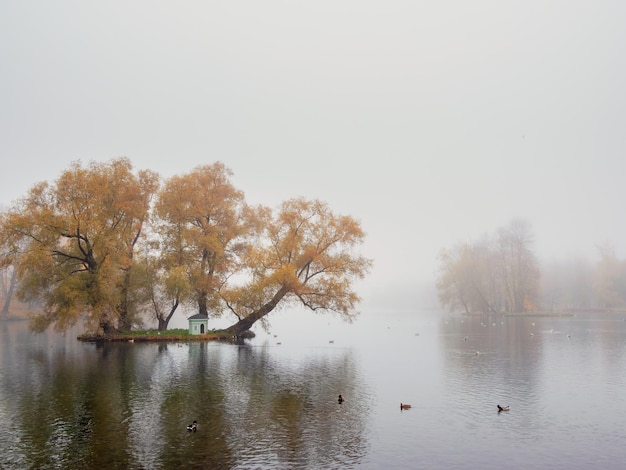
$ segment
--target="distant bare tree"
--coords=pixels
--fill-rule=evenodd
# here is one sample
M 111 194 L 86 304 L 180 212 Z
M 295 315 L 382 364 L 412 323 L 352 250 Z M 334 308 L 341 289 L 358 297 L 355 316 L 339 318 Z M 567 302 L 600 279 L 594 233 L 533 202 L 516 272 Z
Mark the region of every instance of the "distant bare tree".
M 505 306 L 507 312 L 523 312 L 536 307 L 538 297 L 539 277 L 540 272 L 536 258 L 532 250 L 533 238 L 529 222 L 522 219 L 514 219 L 509 225 L 499 230 L 497 239 L 499 260 L 498 266 L 500 277 L 503 283 Z

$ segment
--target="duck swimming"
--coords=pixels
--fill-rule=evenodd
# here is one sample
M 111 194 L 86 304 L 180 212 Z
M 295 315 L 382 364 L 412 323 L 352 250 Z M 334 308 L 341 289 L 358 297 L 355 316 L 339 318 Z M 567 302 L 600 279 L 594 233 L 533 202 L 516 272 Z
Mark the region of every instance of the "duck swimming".
M 192 431 L 194 431 L 194 433 L 197 429 L 197 422 L 195 419 L 192 424 L 187 425 L 187 430 L 191 432 Z
M 504 406 L 498 405 L 497 404 L 498 412 L 505 411 L 509 411 L 510 407 L 508 405 Z
M 406 410 L 411 408 L 411 405 L 409 404 L 405 404 L 401 403 L 400 408 L 402 410 Z

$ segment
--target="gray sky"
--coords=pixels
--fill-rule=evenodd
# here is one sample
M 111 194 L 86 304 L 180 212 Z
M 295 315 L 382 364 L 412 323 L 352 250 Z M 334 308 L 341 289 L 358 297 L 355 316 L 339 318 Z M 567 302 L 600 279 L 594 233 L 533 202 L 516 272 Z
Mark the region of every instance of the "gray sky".
M 626 229 L 624 217 L 626 154 L 626 1 L 396 1 L 342 0 L 288 1 L 4 1 L 0 3 L 0 152 L 2 160 L 0 203 L 8 205 L 40 180 L 53 180 L 75 160 L 104 160 L 127 155 L 137 168 L 149 168 L 167 177 L 219 159 L 235 172 L 233 183 L 246 193 L 249 202 L 273 205 L 295 196 L 323 199 L 336 211 L 359 218 L 369 238 L 363 252 L 376 262 L 367 285 L 376 288 L 433 279 L 439 249 L 493 232 L 517 216 L 532 223 L 538 255 L 544 260 L 581 254 L 593 258 L 596 243 L 612 241 L 621 257 L 626 256 Z

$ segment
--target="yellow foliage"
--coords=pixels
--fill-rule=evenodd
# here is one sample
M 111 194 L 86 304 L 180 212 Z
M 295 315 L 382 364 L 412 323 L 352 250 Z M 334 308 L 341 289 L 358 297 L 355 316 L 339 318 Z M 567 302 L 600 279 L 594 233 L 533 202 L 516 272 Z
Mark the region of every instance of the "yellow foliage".
M 173 305 L 193 299 L 200 312 L 217 314 L 225 308 L 251 323 L 262 318 L 281 303 L 298 302 L 313 310 L 333 310 L 351 319 L 359 299 L 352 289 L 352 281 L 365 276 L 372 261 L 352 252 L 366 237 L 359 223 L 351 217 L 334 214 L 324 202 L 299 198 L 287 200 L 275 210 L 247 205 L 243 193 L 230 184 L 232 173 L 222 162 L 200 166 L 187 173 L 169 178 L 160 186 L 159 176 L 149 170 L 134 172 L 129 159 L 121 158 L 105 163 L 74 163 L 53 182 L 36 184 L 1 220 L 0 233 L 6 253 L 1 265 L 15 264 L 19 277 L 19 296 L 23 299 L 36 299 L 44 302 L 44 312 L 33 317 L 33 325 L 40 330 L 53 322 L 59 328 L 66 328 L 82 317 L 94 328 L 127 327 L 142 303 L 168 301 Z

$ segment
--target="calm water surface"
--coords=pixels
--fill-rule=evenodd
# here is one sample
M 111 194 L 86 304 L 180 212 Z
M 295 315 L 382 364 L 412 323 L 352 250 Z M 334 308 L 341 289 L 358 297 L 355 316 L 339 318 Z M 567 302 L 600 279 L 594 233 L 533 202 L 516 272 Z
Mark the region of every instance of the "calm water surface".
M 257 329 L 257 338 L 244 345 L 214 343 L 122 344 L 93 345 L 75 341 L 76 333 L 31 335 L 23 322 L 0 322 L 0 469 L 87 469 L 91 468 L 150 469 L 190 468 L 239 469 L 342 469 L 346 468 L 507 469 L 533 468 L 572 469 L 623 469 L 626 464 L 626 322 L 621 315 L 582 315 L 565 318 L 471 318 L 431 312 L 368 312 L 350 326 L 336 319 L 294 311 L 273 316 L 271 334 Z M 195 433 L 186 432 L 186 425 L 196 418 L 200 426 Z M 496 404 L 511 405 L 508 412 L 497 413 Z M 411 410 L 400 411 L 400 402 L 411 403 Z M 347 400 L 340 406 L 335 399 L 340 392 Z

